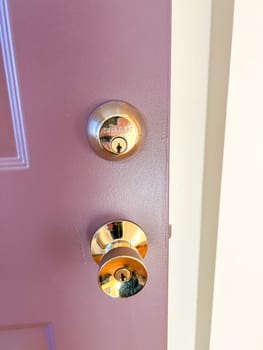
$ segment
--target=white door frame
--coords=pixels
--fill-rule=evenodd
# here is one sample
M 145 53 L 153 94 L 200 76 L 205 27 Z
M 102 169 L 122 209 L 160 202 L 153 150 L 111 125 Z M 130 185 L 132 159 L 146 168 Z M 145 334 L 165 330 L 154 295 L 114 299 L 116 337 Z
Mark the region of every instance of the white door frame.
M 169 277 L 168 350 L 209 350 L 210 326 L 212 308 L 214 273 L 220 192 L 226 109 L 233 13 L 233 0 L 172 0 L 172 43 L 171 88 L 170 168 L 170 222 L 172 226 L 172 233 L 170 241 Z

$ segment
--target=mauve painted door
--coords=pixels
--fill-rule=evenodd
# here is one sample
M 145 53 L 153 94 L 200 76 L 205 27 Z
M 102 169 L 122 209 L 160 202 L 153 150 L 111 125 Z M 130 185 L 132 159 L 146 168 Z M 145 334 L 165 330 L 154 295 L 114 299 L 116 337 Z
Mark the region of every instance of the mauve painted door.
M 6 123 L 6 139 L 0 145 L 4 149 L 0 156 L 0 350 L 75 350 L 88 349 L 165 350 L 167 326 L 168 184 L 168 127 L 170 68 L 170 0 L 8 0 L 1 0 L 2 52 L 8 66 L 12 71 L 12 57 L 8 61 L 3 42 L 4 37 L 10 40 L 6 8 L 8 4 L 18 85 L 9 89 L 14 114 L 18 113 L 19 121 L 15 126 L 18 152 L 22 154 L 19 165 L 13 162 L 15 138 L 10 127 L 11 113 L 8 107 L 0 110 L 0 119 Z M 149 271 L 149 279 L 142 292 L 133 297 L 125 299 L 113 299 L 101 292 L 97 284 L 97 267 L 89 253 L 89 241 L 96 228 L 107 221 L 121 218 L 131 220 L 143 227 L 149 239 L 149 249 L 145 261 Z M 138 108 L 144 116 L 147 132 L 146 142 L 138 154 L 127 160 L 114 162 L 99 158 L 88 145 L 85 128 L 89 113 L 99 104 L 112 99 L 126 100 Z M 1 95 L 1 106 L 8 105 L 4 89 Z M 1 87 L 5 84 L 3 72 L 5 64 L 1 64 Z M 16 108 L 21 100 L 22 111 Z M 29 162 L 27 167 L 27 150 L 29 155 Z M 15 73 L 10 71 L 11 80 Z

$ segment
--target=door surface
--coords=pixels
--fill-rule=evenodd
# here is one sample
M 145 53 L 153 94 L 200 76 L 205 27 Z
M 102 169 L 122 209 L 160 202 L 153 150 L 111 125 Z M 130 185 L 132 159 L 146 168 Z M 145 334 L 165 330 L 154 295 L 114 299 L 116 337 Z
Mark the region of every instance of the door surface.
M 1 129 L 0 138 L 0 350 L 72 350 L 91 349 L 166 350 L 167 314 L 168 197 L 168 129 L 170 66 L 170 0 L 76 0 L 40 0 L 0 0 L 1 5 L 0 112 Z M 145 262 L 149 271 L 148 283 L 140 293 L 130 298 L 114 299 L 101 292 L 97 284 L 97 267 L 89 253 L 90 238 L 98 226 L 110 220 L 119 218 L 134 221 L 144 229 L 148 237 L 149 247 Z M 87 144 L 86 125 L 89 114 L 97 105 L 112 99 L 124 100 L 136 106 L 144 116 L 147 133 L 143 148 L 131 158 L 116 162 L 105 160 L 97 156 Z

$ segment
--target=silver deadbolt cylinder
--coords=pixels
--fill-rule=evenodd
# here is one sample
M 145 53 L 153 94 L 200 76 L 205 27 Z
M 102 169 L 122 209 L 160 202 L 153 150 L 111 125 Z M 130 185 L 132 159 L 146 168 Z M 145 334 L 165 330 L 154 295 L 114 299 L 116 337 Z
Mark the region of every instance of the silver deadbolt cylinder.
M 89 142 L 93 150 L 100 156 L 105 159 L 112 160 L 119 160 L 130 156 L 137 152 L 141 145 L 145 134 L 144 122 L 140 112 L 133 106 L 127 102 L 119 101 L 110 101 L 99 105 L 91 114 L 87 126 L 87 134 Z

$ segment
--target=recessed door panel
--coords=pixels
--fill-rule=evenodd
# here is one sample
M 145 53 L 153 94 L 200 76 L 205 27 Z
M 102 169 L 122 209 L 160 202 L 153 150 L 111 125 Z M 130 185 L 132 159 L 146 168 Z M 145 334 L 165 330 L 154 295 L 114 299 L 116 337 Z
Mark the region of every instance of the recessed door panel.
M 53 328 L 51 324 L 33 324 L 31 325 L 18 325 L 3 327 L 0 328 L 0 348 L 6 350 L 55 350 L 55 341 L 53 332 Z
M 0 158 L 7 157 L 14 157 L 16 154 L 16 148 L 13 131 L 12 120 L 9 100 L 6 77 L 5 72 L 3 58 L 3 51 L 0 44 L 0 99 L 1 103 L 0 120 Z

